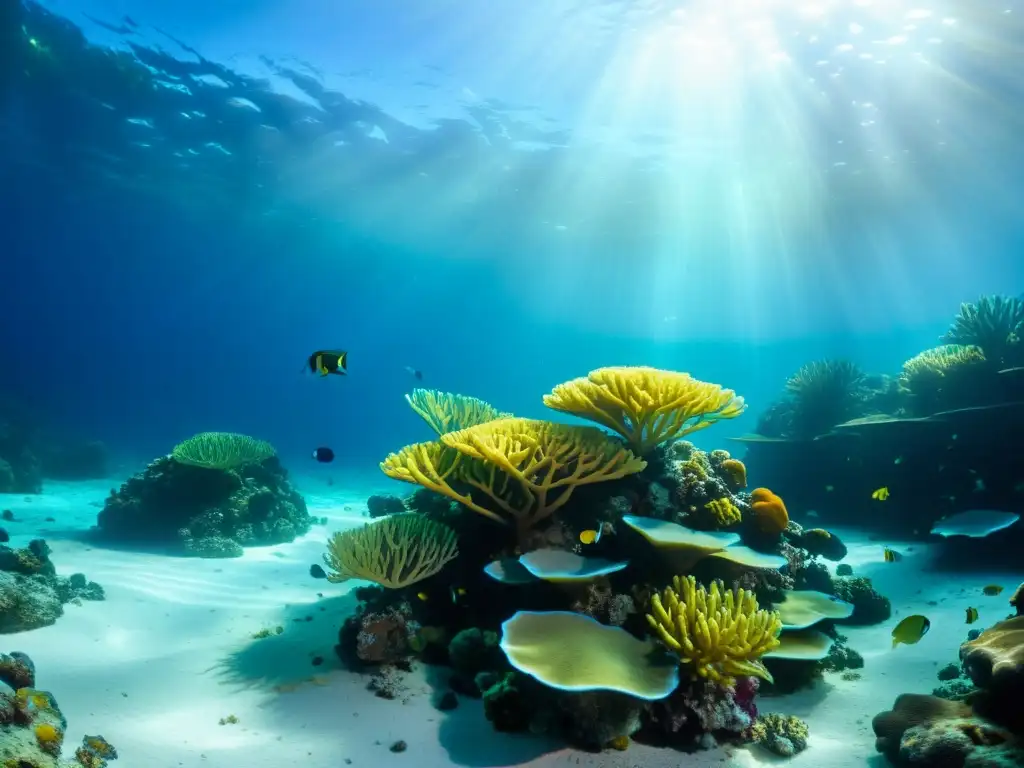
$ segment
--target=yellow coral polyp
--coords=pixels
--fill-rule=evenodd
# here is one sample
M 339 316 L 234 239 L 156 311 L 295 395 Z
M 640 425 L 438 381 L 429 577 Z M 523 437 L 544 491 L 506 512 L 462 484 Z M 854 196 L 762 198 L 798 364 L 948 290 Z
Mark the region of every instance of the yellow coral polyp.
M 395 589 L 405 587 L 434 575 L 458 555 L 457 540 L 453 531 L 446 526 L 423 517 L 407 514 L 394 516 L 350 530 L 334 534 L 328 542 L 328 551 L 324 556 L 325 564 L 332 570 L 327 579 L 335 583 L 354 578 L 366 579 L 385 587 Z
M 43 751 L 53 755 L 59 751 L 63 737 L 62 733 L 58 728 L 51 724 L 47 723 L 43 723 L 36 726 L 34 731 L 38 744 Z
M 716 525 L 723 528 L 732 526 L 742 521 L 742 515 L 740 509 L 727 497 L 723 497 L 707 503 L 704 507 L 711 515 Z
M 745 402 L 734 391 L 696 379 L 687 373 L 663 370 L 647 367 L 610 367 L 594 370 L 589 375 L 556 386 L 552 392 L 544 397 L 544 404 L 553 409 L 597 422 L 621 435 L 634 450 L 643 456 L 662 443 L 707 427 L 719 420 L 735 418 L 745 411 Z
M 682 577 L 675 576 L 672 587 L 667 587 L 661 595 L 655 594 L 651 601 L 651 613 L 646 616 L 649 625 L 663 643 L 680 657 L 681 664 L 691 669 L 694 675 L 726 686 L 733 685 L 736 677 L 752 676 L 772 681 L 772 677 L 759 658 L 778 646 L 782 624 L 777 612 L 760 609 L 753 593 L 738 587 L 728 591 L 720 581 L 713 582 L 709 591 L 698 584 L 693 576 Z

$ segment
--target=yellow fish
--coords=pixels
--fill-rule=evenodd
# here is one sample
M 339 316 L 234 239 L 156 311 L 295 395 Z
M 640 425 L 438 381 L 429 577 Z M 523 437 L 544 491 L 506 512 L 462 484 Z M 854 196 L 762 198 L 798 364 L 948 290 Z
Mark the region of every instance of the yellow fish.
M 892 563 L 902 560 L 902 555 L 898 552 L 890 548 L 886 547 L 883 551 L 883 558 L 885 562 Z
M 588 529 L 583 531 L 579 534 L 579 538 L 582 544 L 587 545 L 598 543 L 601 537 L 602 531 L 601 527 L 594 529 Z
M 988 585 L 983 588 L 983 593 L 987 596 L 997 596 L 1002 592 L 1004 588 L 999 585 Z
M 457 604 L 460 598 L 466 596 L 466 590 L 461 587 L 452 587 L 451 592 L 452 602 Z
M 966 624 L 973 624 L 978 618 L 979 614 L 977 609 L 973 607 L 968 607 L 966 610 Z
M 871 498 L 875 500 L 882 501 L 886 500 L 890 494 L 888 487 L 882 487 L 872 492 Z
M 417 598 L 422 601 L 426 601 L 429 599 L 429 595 L 425 592 L 418 592 L 416 595 Z
M 912 615 L 901 620 L 893 630 L 892 635 L 893 640 L 892 647 L 894 648 L 900 643 L 910 645 L 915 644 L 930 630 L 930 621 L 924 615 Z

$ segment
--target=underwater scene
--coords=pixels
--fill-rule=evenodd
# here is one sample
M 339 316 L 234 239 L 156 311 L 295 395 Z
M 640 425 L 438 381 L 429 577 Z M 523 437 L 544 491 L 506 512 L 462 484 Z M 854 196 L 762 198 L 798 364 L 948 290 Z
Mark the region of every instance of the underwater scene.
M 756 768 L 1005 768 L 1024 765 L 1024 5 L 1021 0 L 248 0 L 0 0 L 0 768 L 560 768 Z

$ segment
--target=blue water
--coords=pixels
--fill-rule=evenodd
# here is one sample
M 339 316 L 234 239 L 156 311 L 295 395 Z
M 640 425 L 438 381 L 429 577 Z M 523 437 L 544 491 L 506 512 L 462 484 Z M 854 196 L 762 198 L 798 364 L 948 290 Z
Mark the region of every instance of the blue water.
M 524 416 L 542 416 L 541 396 L 555 384 L 603 365 L 644 364 L 683 370 L 738 390 L 756 412 L 778 394 L 786 377 L 808 358 L 850 357 L 868 371 L 895 373 L 902 360 L 937 341 L 961 303 L 984 293 L 1018 293 L 1024 278 L 1015 179 L 1020 179 L 1019 42 L 1012 3 L 946 3 L 921 19 L 902 7 L 879 12 L 842 6 L 824 20 L 781 11 L 773 23 L 790 58 L 785 72 L 725 70 L 724 54 L 689 61 L 682 36 L 677 61 L 723 79 L 717 95 L 682 73 L 672 98 L 655 98 L 673 76 L 643 68 L 641 38 L 700 27 L 702 6 L 683 3 L 562 3 L 524 13 L 513 3 L 438 3 L 408 11 L 389 4 L 252 3 L 246 4 L 67 2 L 13 6 L 7 17 L 2 133 L 3 385 L 60 430 L 103 440 L 118 454 L 144 458 L 201 429 L 258 433 L 290 458 L 329 443 L 346 466 L 371 468 L 389 451 L 423 433 L 401 398 L 415 383 L 404 367 L 422 369 L 426 386 L 476 395 Z M 350 377 L 320 381 L 299 372 L 306 354 L 325 345 L 350 350 Z M 867 28 L 862 57 L 840 60 L 855 17 Z M 716 428 L 716 439 L 752 430 L 751 416 Z M 742 16 L 730 18 L 737 48 L 748 43 Z M 909 42 L 887 44 L 883 31 L 909 35 Z M 660 48 L 650 67 L 674 60 Z

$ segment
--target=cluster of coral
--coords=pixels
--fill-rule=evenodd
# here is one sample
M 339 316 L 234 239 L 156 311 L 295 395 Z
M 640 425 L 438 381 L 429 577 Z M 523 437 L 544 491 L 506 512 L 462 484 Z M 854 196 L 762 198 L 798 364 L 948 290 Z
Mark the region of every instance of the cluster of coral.
M 70 603 L 80 605 L 82 601 L 98 601 L 106 599 L 102 587 L 79 573 L 66 577 L 58 576 L 54 565 L 50 559 L 50 548 L 41 538 L 30 542 L 27 548 L 15 548 L 0 544 L 0 634 L 16 633 L 51 625 L 63 614 L 63 605 Z
M 905 362 L 898 376 L 871 376 L 847 360 L 820 360 L 805 365 L 786 382 L 786 395 L 761 414 L 755 433 L 739 439 L 748 449 L 745 459 L 756 463 L 761 477 L 790 502 L 804 509 L 825 510 L 833 521 L 872 525 L 903 534 L 928 531 L 936 519 L 969 508 L 1015 509 L 1019 504 L 1019 487 L 1024 475 L 1018 452 L 1004 449 L 1016 441 L 1024 422 L 1024 300 L 994 295 L 963 306 L 940 346 L 925 350 Z M 887 488 L 885 506 L 873 502 L 872 492 Z
M 204 557 L 240 557 L 245 546 L 289 542 L 309 531 L 313 523 L 303 499 L 291 483 L 272 446 L 263 441 L 235 433 L 205 432 L 176 445 L 170 455 L 156 459 L 148 467 L 112 491 L 98 517 L 98 532 L 104 539 L 169 548 L 173 552 Z
M 117 758 L 117 751 L 101 736 L 85 736 L 72 757 L 61 758 L 67 723 L 53 695 L 46 691 L 35 689 L 36 673 L 34 664 L 25 653 L 14 652 L 9 654 L 0 654 L 0 764 L 5 768 L 105 768 L 110 761 Z
M 369 524 L 332 535 L 325 558 L 330 580 L 367 579 L 377 586 L 358 588 L 359 608 L 340 630 L 337 651 L 343 660 L 359 667 L 404 669 L 414 660 L 450 666 L 449 688 L 438 693 L 447 708 L 458 694 L 482 699 L 486 715 L 497 730 L 557 734 L 586 749 L 626 748 L 632 738 L 682 748 L 708 747 L 722 740 L 758 743 L 780 755 L 793 755 L 807 746 L 807 727 L 795 718 L 757 715 L 758 689 L 793 690 L 832 670 L 852 669 L 864 663 L 836 631 L 836 624 L 887 620 L 890 606 L 865 579 L 833 576 L 823 560 L 840 560 L 847 552 L 839 538 L 824 529 L 805 529 L 791 520 L 783 498 L 765 487 L 747 491 L 746 466 L 725 451 L 701 452 L 684 437 L 744 413 L 745 403 L 734 392 L 683 373 L 640 367 L 602 368 L 558 387 L 543 399 L 549 408 L 604 427 L 514 417 L 466 395 L 416 390 L 407 399 L 436 435 L 391 454 L 380 465 L 385 475 L 420 487 L 408 498 L 374 497 Z
M 904 694 L 897 698 L 891 710 L 878 714 L 873 721 L 877 749 L 895 765 L 925 768 L 947 768 L 954 765 L 975 768 L 1007 768 L 1024 765 L 1024 618 L 1020 605 L 1016 605 L 1017 613 L 983 631 L 974 630 L 961 646 L 959 663 L 944 668 L 939 675 L 944 682 L 932 695 Z M 1014 598 L 1024 593 L 1023 583 Z

